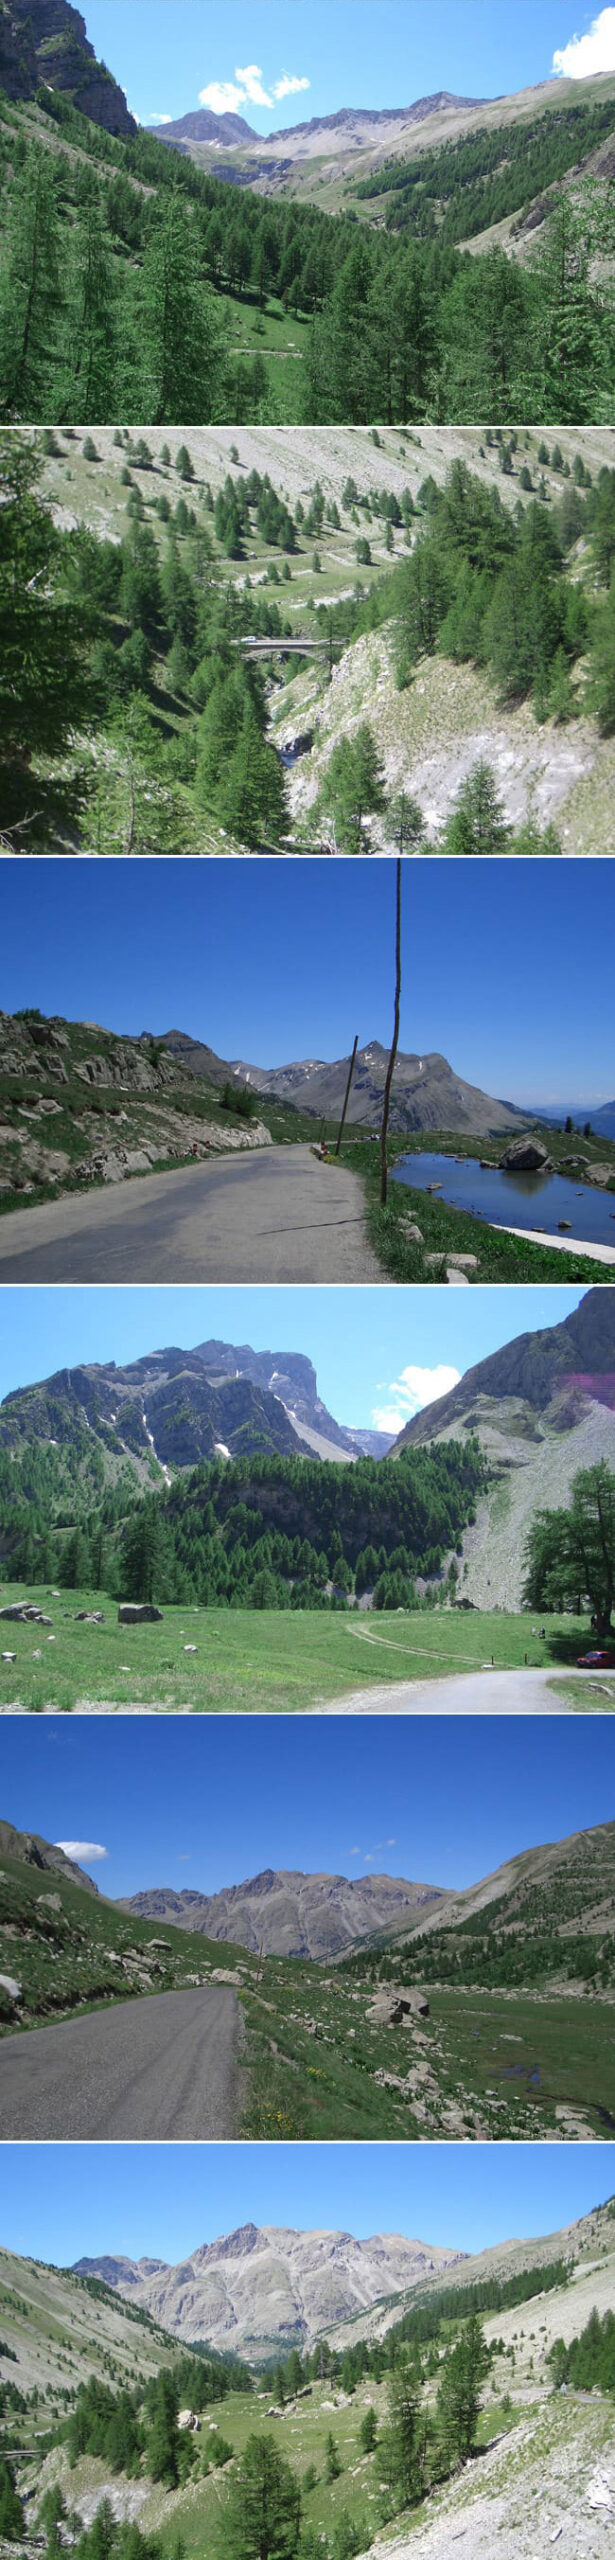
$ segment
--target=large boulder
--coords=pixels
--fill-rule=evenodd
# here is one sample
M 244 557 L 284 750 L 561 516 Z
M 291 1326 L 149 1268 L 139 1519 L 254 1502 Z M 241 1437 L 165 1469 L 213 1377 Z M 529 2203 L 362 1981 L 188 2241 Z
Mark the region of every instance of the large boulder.
M 525 1171 L 549 1174 L 556 1170 L 547 1148 L 542 1141 L 529 1137 L 520 1137 L 510 1142 L 499 1160 L 499 1169 L 507 1171 Z
M 118 1624 L 132 1625 L 162 1621 L 163 1612 L 151 1604 L 121 1604 L 118 1609 Z
M 34 1604 L 16 1603 L 3 1607 L 0 1611 L 0 1619 L 49 1626 L 53 1624 L 52 1618 L 46 1614 Z
M 414 2016 L 424 2017 L 429 2015 L 429 2002 L 419 1989 L 391 1984 L 383 1984 L 376 1993 L 367 2010 L 367 2016 L 372 2024 L 383 2027 L 395 2027 L 409 2023 Z

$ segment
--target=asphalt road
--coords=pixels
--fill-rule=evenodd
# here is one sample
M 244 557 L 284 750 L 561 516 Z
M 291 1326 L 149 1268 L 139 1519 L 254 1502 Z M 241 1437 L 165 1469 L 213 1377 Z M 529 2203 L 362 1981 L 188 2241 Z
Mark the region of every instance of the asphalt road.
M 440 1714 L 487 1715 L 495 1713 L 522 1715 L 571 1714 L 578 1712 L 553 1693 L 552 1682 L 565 1679 L 565 1671 L 554 1668 L 479 1671 L 462 1675 L 377 1685 L 335 1699 L 307 1712 L 314 1714 Z M 604 1683 L 604 1674 L 575 1670 L 573 1676 L 587 1684 L 589 1692 L 593 1683 Z M 599 1712 L 604 1702 L 598 1693 L 594 1703 L 588 1695 L 587 1707 Z
M 0 1282 L 337 1283 L 384 1283 L 386 1277 L 368 1243 L 360 1178 L 345 1167 L 318 1162 L 307 1143 L 253 1151 L 138 1179 L 7 1215 L 0 1220 Z
M 65 2022 L 18 2033 L 0 2041 L 0 2140 L 137 2140 L 144 2141 L 234 2139 L 237 2131 L 236 2062 L 241 2019 L 234 1991 L 215 1986 L 149 1996 Z

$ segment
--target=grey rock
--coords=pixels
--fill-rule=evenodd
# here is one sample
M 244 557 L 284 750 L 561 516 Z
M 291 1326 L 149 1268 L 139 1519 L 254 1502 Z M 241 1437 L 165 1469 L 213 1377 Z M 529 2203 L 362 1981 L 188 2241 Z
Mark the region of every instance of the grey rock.
M 514 1171 L 535 1171 L 543 1173 L 552 1173 L 555 1168 L 547 1148 L 542 1141 L 529 1137 L 520 1137 L 509 1142 L 499 1161 L 499 1169 Z
M 150 1623 L 162 1621 L 163 1614 L 161 1610 L 151 1604 L 121 1604 L 118 1609 L 118 1624 L 125 1625 L 135 1625 L 141 1623 Z

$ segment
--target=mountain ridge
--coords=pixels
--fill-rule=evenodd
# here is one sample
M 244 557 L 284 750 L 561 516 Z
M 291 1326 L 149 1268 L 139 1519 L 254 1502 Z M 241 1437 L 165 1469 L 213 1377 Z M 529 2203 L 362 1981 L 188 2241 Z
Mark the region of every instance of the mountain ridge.
M 399 1050 L 396 1062 L 391 1097 L 390 1126 L 398 1130 L 449 1129 L 487 1135 L 490 1130 L 526 1126 L 527 1115 L 513 1104 L 488 1095 L 459 1076 L 441 1052 L 427 1053 L 424 1057 Z M 269 1070 L 235 1058 L 226 1071 L 261 1094 L 296 1103 L 316 1115 L 334 1116 L 342 1108 L 350 1059 L 349 1055 L 332 1062 L 317 1059 L 297 1060 Z M 389 1053 L 382 1043 L 373 1039 L 358 1050 L 348 1110 L 348 1124 L 375 1126 L 379 1120 Z M 212 1074 L 210 1050 L 181 1032 L 162 1034 L 162 1045 L 194 1075 Z
M 330 2324 L 372 2309 L 383 2298 L 460 2263 L 465 2253 L 382 2232 L 359 2242 L 348 2231 L 306 2231 L 250 2223 L 197 2248 L 176 2267 L 154 2260 L 133 2261 L 125 2256 L 79 2259 L 70 2273 L 98 2277 L 126 2299 L 149 2311 L 174 2336 L 189 2341 L 206 2337 L 209 2344 L 252 2351 L 254 2361 L 265 2360 L 273 2344 L 307 2346 Z
M 261 1873 L 209 1896 L 189 1889 L 153 1888 L 122 1899 L 122 1908 L 142 1917 L 166 1918 L 181 1928 L 267 1953 L 324 1961 L 336 1958 L 366 1934 L 412 1926 L 414 1913 L 447 1898 L 442 1889 L 382 1874 L 352 1879 L 336 1874 L 266 1869 Z
M 0 1406 L 0 1449 L 19 1449 L 30 1441 L 90 1445 L 94 1435 L 110 1458 L 128 1456 L 149 1466 L 152 1458 L 164 1470 L 194 1466 L 204 1460 L 261 1454 L 318 1456 L 330 1460 L 388 1454 L 394 1435 L 340 1425 L 319 1398 L 314 1365 L 303 1355 L 285 1351 L 256 1353 L 249 1347 L 210 1341 L 194 1348 L 164 1347 L 127 1364 L 84 1363 L 55 1372 L 48 1379 L 10 1391 Z

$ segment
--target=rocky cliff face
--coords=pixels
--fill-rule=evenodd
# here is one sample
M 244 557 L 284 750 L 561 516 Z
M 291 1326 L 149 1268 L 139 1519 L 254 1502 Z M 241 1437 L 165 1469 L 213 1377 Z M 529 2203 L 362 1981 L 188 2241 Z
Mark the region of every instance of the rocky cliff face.
M 410 1445 L 452 1439 L 464 1440 L 469 1430 L 476 1432 L 492 1471 L 491 1487 L 463 1541 L 460 1593 L 480 1608 L 519 1608 L 523 1596 L 525 1539 L 536 1509 L 565 1506 L 576 1473 L 603 1460 L 615 1470 L 615 1291 L 598 1289 L 588 1291 L 577 1309 L 559 1325 L 521 1336 L 467 1372 L 455 1388 L 404 1427 L 391 1455 Z
M 132 2261 L 124 2257 L 80 2260 L 73 2272 L 98 2277 L 126 2298 L 149 2311 L 170 2332 L 185 2340 L 204 2339 L 213 2345 L 263 2359 L 277 2346 L 306 2348 L 327 2328 L 434 2272 L 459 2264 L 463 2254 L 390 2233 L 359 2241 L 346 2232 L 304 2232 L 249 2225 L 200 2248 L 181 2265 L 171 2268 L 156 2260 Z
M 43 86 L 64 93 L 81 113 L 113 135 L 128 136 L 136 134 L 137 125 L 128 108 L 125 95 L 105 65 L 98 61 L 81 13 L 66 0 L 4 0 L 0 12 L 0 84 L 12 99 L 31 98 Z
M 468 1371 L 453 1390 L 407 1424 L 395 1444 L 393 1456 L 403 1447 L 443 1437 L 462 1417 L 468 1419 L 481 1400 L 497 1403 L 520 1398 L 533 1416 L 548 1415 L 563 1429 L 574 1426 L 584 1399 L 591 1398 L 615 1413 L 615 1293 L 597 1288 L 588 1292 L 577 1309 L 557 1326 L 522 1335 Z
M 437 1888 L 383 1875 L 349 1880 L 343 1876 L 267 1870 L 249 1880 L 208 1897 L 195 1892 L 155 1888 L 127 1899 L 123 1906 L 141 1917 L 159 1917 L 183 1928 L 270 1954 L 327 1961 L 367 1936 L 414 1926 L 418 1918 L 437 1907 L 442 1896 Z
M 318 1454 L 329 1459 L 360 1454 L 385 1455 L 391 1444 L 389 1435 L 348 1430 L 336 1422 L 318 1398 L 316 1374 L 309 1360 L 291 1352 L 255 1354 L 251 1349 L 209 1340 L 192 1351 L 168 1347 L 125 1366 L 93 1364 L 66 1369 L 37 1384 L 11 1393 L 0 1407 L 0 1447 L 18 1449 L 30 1442 L 50 1441 L 79 1450 L 94 1434 L 103 1450 L 146 1458 L 152 1451 L 164 1467 L 184 1468 L 215 1457 Z

